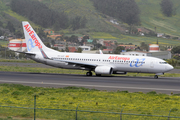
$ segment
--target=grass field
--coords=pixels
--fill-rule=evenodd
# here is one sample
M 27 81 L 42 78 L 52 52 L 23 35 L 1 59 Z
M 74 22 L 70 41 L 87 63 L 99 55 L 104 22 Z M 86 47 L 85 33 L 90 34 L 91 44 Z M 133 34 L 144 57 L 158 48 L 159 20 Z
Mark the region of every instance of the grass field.
M 167 39 L 154 37 L 137 36 L 123 35 L 124 34 L 111 33 L 98 32 L 90 34 L 90 37 L 98 39 L 113 40 L 117 40 L 119 44 L 120 43 L 124 43 L 125 44 L 132 43 L 136 45 L 140 45 L 141 42 L 146 42 L 144 43 L 150 44 L 157 43 L 157 41 L 158 39 L 158 43 L 161 45 L 167 46 L 171 45 L 175 46 L 173 45 L 178 45 L 176 46 L 180 45 L 180 40 Z
M 0 40 L 0 45 L 4 47 L 8 47 L 7 46 L 9 42 L 9 41 Z
M 33 60 L 25 59 L 24 59 L 0 59 L 0 62 L 11 62 L 24 63 L 38 63 L 34 61 Z
M 0 106 L 8 106 L 25 107 L 29 107 L 33 108 L 34 104 L 33 96 L 35 95 L 37 96 L 36 103 L 37 108 L 62 109 L 70 109 L 75 110 L 78 105 L 78 110 L 98 111 L 109 112 L 119 112 L 123 111 L 123 113 L 130 113 L 146 115 L 157 115 L 168 116 L 170 109 L 171 111 L 171 116 L 180 116 L 180 110 L 179 112 L 180 104 L 180 98 L 179 94 L 175 95 L 171 95 L 159 94 L 153 91 L 146 94 L 141 92 L 133 93 L 128 93 L 128 91 L 100 91 L 92 89 L 80 88 L 75 87 L 57 88 L 48 88 L 30 87 L 21 85 L 7 84 L 0 84 Z M 37 118 L 46 119 L 75 119 L 75 112 L 71 111 L 72 112 L 64 111 L 41 110 L 37 109 Z M 28 109 L 16 108 L 6 108 L 0 107 L 0 116 L 8 117 L 31 118 L 33 117 L 33 110 Z M 91 113 L 78 112 L 78 119 L 83 120 L 98 120 L 96 119 L 106 120 L 110 119 L 117 120 L 119 119 L 119 115 L 111 114 L 96 113 L 90 112 Z M 131 116 L 126 115 L 122 117 L 126 120 L 127 119 L 133 119 L 135 120 L 144 119 L 148 120 L 157 118 L 156 117 Z M 158 118 L 160 120 L 165 118 Z

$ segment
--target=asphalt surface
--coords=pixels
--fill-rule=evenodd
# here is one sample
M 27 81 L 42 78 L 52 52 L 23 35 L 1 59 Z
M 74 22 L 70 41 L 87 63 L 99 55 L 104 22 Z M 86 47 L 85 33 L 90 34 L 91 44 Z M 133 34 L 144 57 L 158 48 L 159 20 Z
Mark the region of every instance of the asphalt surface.
M 105 90 L 110 91 L 114 91 L 121 90 L 119 91 L 139 92 L 139 91 L 146 92 L 155 91 L 159 93 L 162 93 L 171 94 L 172 91 L 175 94 L 180 93 L 180 78 L 172 78 L 160 77 L 159 79 L 155 79 L 150 77 L 137 77 L 117 76 L 113 77 L 109 76 L 105 77 L 98 77 L 94 76 L 90 77 L 84 75 L 54 74 L 34 73 L 30 73 L 10 72 L 0 72 L 0 83 L 8 83 L 21 84 L 30 86 L 47 87 L 62 87 L 71 86 L 84 87 L 94 89 Z

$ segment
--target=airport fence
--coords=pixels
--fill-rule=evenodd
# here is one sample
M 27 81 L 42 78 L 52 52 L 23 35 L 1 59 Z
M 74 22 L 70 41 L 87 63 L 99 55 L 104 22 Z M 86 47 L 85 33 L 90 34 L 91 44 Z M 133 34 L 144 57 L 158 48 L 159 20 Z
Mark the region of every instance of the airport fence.
M 28 120 L 29 119 L 49 119 L 68 120 L 117 120 L 131 120 L 129 119 L 138 120 L 179 120 L 180 118 L 180 110 L 178 109 L 171 109 L 168 111 L 159 111 L 157 110 L 149 112 L 145 111 L 140 114 L 138 112 L 130 113 L 131 112 L 129 109 L 127 112 L 125 106 L 121 108 L 117 109 L 116 106 L 111 106 L 112 108 L 112 112 L 100 109 L 92 109 L 91 107 L 87 108 L 80 107 L 81 105 L 79 104 L 75 106 L 74 107 L 73 103 L 69 109 L 60 109 L 58 106 L 60 105 L 55 105 L 58 103 L 53 103 L 53 99 L 51 102 L 52 104 L 49 105 L 49 108 L 40 108 L 37 106 L 41 106 L 36 103 L 37 99 L 34 95 L 34 100 L 30 99 L 29 101 L 32 102 L 28 105 L 24 105 L 24 107 L 20 105 L 14 106 L 4 105 L 0 105 L 0 118 L 7 119 L 24 119 Z M 115 108 L 118 111 L 119 112 L 114 111 Z M 63 104 L 62 104 L 62 106 L 67 106 Z M 33 101 L 33 105 L 32 107 L 32 103 Z M 53 107 L 57 106 L 57 108 Z M 144 108 L 139 108 L 142 109 Z

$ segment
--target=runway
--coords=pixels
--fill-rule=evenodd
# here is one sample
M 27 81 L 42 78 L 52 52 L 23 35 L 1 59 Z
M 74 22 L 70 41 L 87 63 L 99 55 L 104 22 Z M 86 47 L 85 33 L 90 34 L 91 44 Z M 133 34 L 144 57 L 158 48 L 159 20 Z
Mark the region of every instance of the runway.
M 120 91 L 139 92 L 139 91 L 146 92 L 155 91 L 158 93 L 162 93 L 171 94 L 172 91 L 175 94 L 180 93 L 180 78 L 176 78 L 160 77 L 159 79 L 155 79 L 151 77 L 137 77 L 117 76 L 98 77 L 94 76 L 90 77 L 84 75 L 54 74 L 34 73 L 30 73 L 10 72 L 0 72 L 0 83 L 8 83 L 21 84 L 30 86 L 47 87 L 65 87 L 70 86 L 83 87 L 93 89 L 104 90 L 111 91 L 115 91 L 119 90 Z

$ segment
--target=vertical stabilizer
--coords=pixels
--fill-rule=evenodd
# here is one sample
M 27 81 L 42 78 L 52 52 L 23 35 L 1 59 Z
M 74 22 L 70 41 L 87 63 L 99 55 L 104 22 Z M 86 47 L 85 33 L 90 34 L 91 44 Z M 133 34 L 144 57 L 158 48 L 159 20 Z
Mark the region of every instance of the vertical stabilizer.
M 41 52 L 43 49 L 46 49 L 46 47 L 41 40 L 34 30 L 29 23 L 29 22 L 24 21 L 22 22 L 23 28 L 23 29 L 25 37 L 27 47 L 27 51 L 33 53 Z

